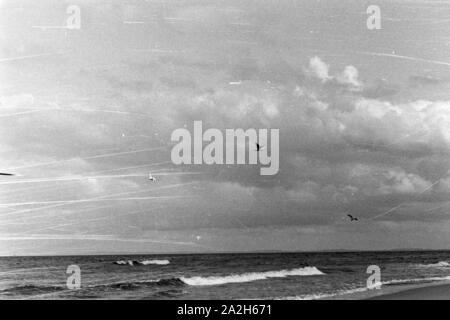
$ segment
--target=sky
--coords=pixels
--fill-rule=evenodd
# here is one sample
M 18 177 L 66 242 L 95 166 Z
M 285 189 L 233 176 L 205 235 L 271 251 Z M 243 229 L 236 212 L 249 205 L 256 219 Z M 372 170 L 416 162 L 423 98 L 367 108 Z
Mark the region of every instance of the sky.
M 450 1 L 414 0 L 363 1 L 359 0 L 251 0 L 115 1 L 111 0 L 35 1 L 2 0 L 0 6 L 0 172 L 13 172 L 17 177 L 0 176 L 0 255 L 108 254 L 253 251 L 384 250 L 403 248 L 450 249 Z M 192 129 L 194 121 L 202 121 L 204 128 L 280 129 L 280 171 L 274 176 L 260 176 L 258 165 L 174 165 L 171 160 L 171 133 L 178 128 Z M 368 5 L 380 6 L 381 29 L 367 29 Z M 67 29 L 66 22 L 73 11 L 66 11 L 72 4 L 80 8 L 80 29 Z M 348 222 L 347 213 L 359 218 L 359 222 Z M 158 181 L 148 181 L 149 171 Z

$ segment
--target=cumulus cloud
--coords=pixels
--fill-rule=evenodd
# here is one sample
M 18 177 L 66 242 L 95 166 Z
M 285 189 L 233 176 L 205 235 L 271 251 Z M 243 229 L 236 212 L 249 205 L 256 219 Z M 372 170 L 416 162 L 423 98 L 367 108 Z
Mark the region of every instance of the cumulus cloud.
M 362 143 L 367 142 L 372 142 L 380 146 L 393 149 L 417 148 L 426 149 L 431 148 L 439 150 L 447 150 L 450 145 L 450 131 L 449 127 L 450 115 L 449 110 L 450 102 L 442 101 L 427 101 L 423 100 L 413 101 L 408 103 L 396 104 L 387 101 L 368 99 L 359 99 L 354 104 L 354 111 L 344 116 L 346 127 L 345 133 L 352 139 L 360 140 Z
M 362 84 L 358 78 L 359 77 L 359 73 L 357 68 L 353 66 L 349 65 L 351 66 L 346 66 L 342 74 L 338 75 L 337 80 L 340 83 L 350 85 L 356 88 L 358 88 L 362 86 Z
M 352 169 L 349 178 L 359 187 L 355 190 L 359 190 L 368 196 L 404 194 L 421 194 L 429 190 L 433 182 L 427 181 L 416 174 L 408 173 L 401 168 L 377 167 L 366 165 L 359 165 Z
M 237 90 L 224 87 L 211 93 L 202 93 L 192 97 L 183 109 L 179 109 L 174 115 L 179 123 L 190 119 L 206 119 L 209 126 L 223 128 L 270 126 L 281 128 L 281 172 L 275 177 L 262 181 L 255 171 L 245 167 L 229 167 L 224 174 L 222 168 L 206 169 L 210 173 L 215 171 L 222 173 L 210 175 L 213 179 L 233 182 L 244 186 L 261 188 L 269 190 L 263 197 L 294 202 L 298 205 L 320 203 L 324 213 L 329 209 L 341 205 L 351 206 L 367 199 L 372 199 L 375 212 L 379 201 L 380 211 L 383 207 L 381 197 L 414 197 L 431 196 L 435 190 L 432 176 L 422 175 L 417 166 L 418 162 L 437 152 L 449 152 L 449 113 L 448 102 L 442 101 L 417 100 L 400 103 L 387 100 L 365 98 L 359 93 L 365 90 L 358 71 L 354 66 L 347 66 L 341 74 L 330 76 L 328 65 L 319 58 L 311 58 L 310 67 L 314 72 L 289 90 L 276 90 L 267 88 L 266 83 L 255 81 Z M 339 97 L 341 88 L 351 88 L 345 98 Z M 267 112 L 267 106 L 273 107 L 273 112 Z
M 323 82 L 325 82 L 331 79 L 330 75 L 329 74 L 329 65 L 328 65 L 324 62 L 317 56 L 314 57 L 309 60 L 309 66 L 312 71 L 314 72 L 315 76 Z
M 327 82 L 332 81 L 337 84 L 344 86 L 348 86 L 352 90 L 357 90 L 362 88 L 362 83 L 359 78 L 359 72 L 357 68 L 351 65 L 346 66 L 342 72 L 334 76 L 330 75 L 330 66 L 323 61 L 320 57 L 316 56 L 309 59 L 309 69 L 315 77 L 319 79 L 323 83 Z
M 210 178 L 239 183 L 246 186 L 273 187 L 282 187 L 288 192 L 298 189 L 298 199 L 321 199 L 321 190 L 329 186 L 353 192 L 364 190 L 365 196 L 377 196 L 385 194 L 410 194 L 419 193 L 430 184 L 430 178 L 421 176 L 414 164 L 419 157 L 435 152 L 447 152 L 449 145 L 449 124 L 448 101 L 418 100 L 400 103 L 387 100 L 365 98 L 360 93 L 365 89 L 355 66 L 347 66 L 341 74 L 330 76 L 328 65 L 318 57 L 313 57 L 309 67 L 314 71 L 312 75 L 306 74 L 294 87 L 284 84 L 278 88 L 276 81 L 269 84 L 265 81 L 247 81 L 238 86 L 228 86 L 225 81 L 213 90 L 196 89 L 189 91 L 179 88 L 162 88 L 156 93 L 148 93 L 135 97 L 135 101 L 151 101 L 151 105 L 133 110 L 141 112 L 158 112 L 158 126 L 167 134 L 178 126 L 189 125 L 195 120 L 202 120 L 205 127 L 228 128 L 270 127 L 281 129 L 281 171 L 278 176 L 263 182 L 254 170 L 244 167 L 232 167 L 223 172 L 223 168 L 202 168 L 212 174 Z M 382 173 L 379 169 L 370 170 L 356 185 L 352 179 L 356 178 L 349 168 L 355 162 L 375 168 L 383 167 Z M 305 191 L 297 188 L 299 179 L 302 183 L 310 180 L 321 187 Z M 345 87 L 351 90 L 343 97 L 339 95 Z M 344 199 L 346 192 L 341 194 L 329 199 Z M 375 181 L 373 186 L 368 187 L 366 181 Z M 164 110 L 157 109 L 160 104 L 167 106 Z M 317 77 L 322 82 L 316 83 Z M 340 171 L 333 174 L 329 171 Z

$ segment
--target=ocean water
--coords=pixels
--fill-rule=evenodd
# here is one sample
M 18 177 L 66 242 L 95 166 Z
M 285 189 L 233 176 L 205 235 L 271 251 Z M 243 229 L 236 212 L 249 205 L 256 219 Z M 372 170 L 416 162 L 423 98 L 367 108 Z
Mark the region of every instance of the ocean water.
M 450 251 L 409 251 L 407 252 L 333 252 L 311 253 L 252 253 L 230 254 L 195 254 L 173 255 L 93 256 L 15 257 L 0 257 L 0 299 L 303 299 L 336 298 L 340 299 L 371 296 L 403 289 L 409 286 L 450 281 Z M 381 290 L 368 290 L 366 285 L 369 275 L 366 269 L 371 265 L 377 265 L 381 269 Z M 66 283 L 69 276 L 66 272 L 69 265 L 79 265 L 81 288 L 69 290 Z

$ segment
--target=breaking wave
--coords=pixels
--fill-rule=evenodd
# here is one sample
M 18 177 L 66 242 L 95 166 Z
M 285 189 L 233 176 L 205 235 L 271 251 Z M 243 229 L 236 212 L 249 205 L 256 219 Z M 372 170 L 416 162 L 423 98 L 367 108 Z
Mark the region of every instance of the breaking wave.
M 82 286 L 81 289 L 88 290 L 96 289 L 105 290 L 111 289 L 116 290 L 132 291 L 152 287 L 167 287 L 176 289 L 187 285 L 196 286 L 204 286 L 219 285 L 229 283 L 237 283 L 248 282 L 270 278 L 282 278 L 290 276 L 301 276 L 324 275 L 321 271 L 314 267 L 305 267 L 296 269 L 275 271 L 247 273 L 226 276 L 192 277 L 180 277 L 144 280 L 135 280 L 101 284 L 97 284 Z M 18 286 L 0 290 L 0 295 L 31 295 L 53 293 L 64 291 L 65 287 L 55 286 L 39 286 L 31 284 L 30 285 Z M 169 260 L 145 260 L 139 263 L 143 265 L 150 264 L 168 264 Z M 114 263 L 134 266 L 135 261 L 129 260 L 120 260 Z
M 146 287 L 163 286 L 172 286 L 176 287 L 186 285 L 178 278 L 166 278 L 168 279 L 146 280 L 141 281 L 119 282 L 94 286 L 95 288 L 99 288 L 103 287 L 115 289 L 126 290 L 133 290 Z
M 422 278 L 402 279 L 396 279 L 384 282 L 382 282 L 382 285 L 396 285 L 405 284 L 418 283 L 435 282 L 442 281 L 446 281 L 450 280 L 450 276 L 445 276 L 441 277 L 428 277 Z
M 168 260 L 145 260 L 141 261 L 133 260 L 117 260 L 119 261 L 115 261 L 114 264 L 119 265 L 127 265 L 131 266 L 138 265 L 166 265 L 170 264 L 170 261 Z
M 332 293 L 326 293 L 308 294 L 297 296 L 292 296 L 282 297 L 272 298 L 275 300 L 313 300 L 326 299 L 333 298 L 338 296 L 342 296 L 360 293 L 366 292 L 369 289 L 365 288 L 353 288 L 355 289 L 344 290 L 340 290 L 336 292 Z
M 139 262 L 143 265 L 166 265 L 170 264 L 170 261 L 168 260 L 146 260 Z
M 427 264 L 420 264 L 416 265 L 416 266 L 424 268 L 448 268 L 450 267 L 450 263 L 446 261 L 441 261 L 437 263 Z
M 323 275 L 325 274 L 315 267 L 306 267 L 289 270 L 272 271 L 262 272 L 257 272 L 238 274 L 231 275 L 225 276 L 215 276 L 203 277 L 199 276 L 186 278 L 186 277 L 179 278 L 185 283 L 192 286 L 206 286 L 219 285 L 231 283 L 240 283 L 249 282 L 271 278 L 282 278 L 290 276 L 304 276 Z

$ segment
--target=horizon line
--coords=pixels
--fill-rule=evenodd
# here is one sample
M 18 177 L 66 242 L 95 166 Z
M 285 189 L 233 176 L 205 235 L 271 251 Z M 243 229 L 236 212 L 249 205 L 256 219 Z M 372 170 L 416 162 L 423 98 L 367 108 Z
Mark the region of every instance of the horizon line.
M 81 257 L 96 256 L 114 256 L 118 255 L 125 256 L 154 255 L 184 255 L 227 254 L 259 254 L 282 253 L 287 253 L 291 254 L 300 253 L 364 253 L 377 252 L 381 253 L 386 252 L 406 252 L 441 251 L 450 251 L 450 248 L 441 248 L 437 249 L 425 248 L 394 248 L 390 249 L 362 249 L 358 250 L 344 249 L 339 249 L 309 250 L 302 251 L 296 250 L 271 250 L 249 251 L 238 251 L 196 252 L 152 253 L 99 253 L 77 254 L 46 254 L 32 255 L 34 254 L 26 255 L 0 255 L 0 258 L 21 257 L 72 257 L 77 256 Z

